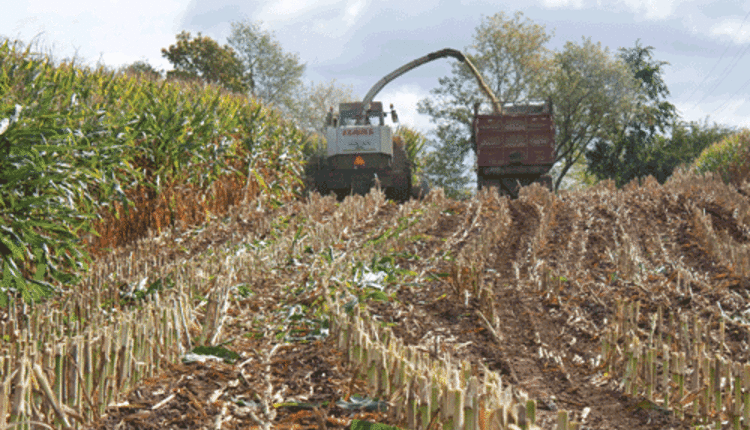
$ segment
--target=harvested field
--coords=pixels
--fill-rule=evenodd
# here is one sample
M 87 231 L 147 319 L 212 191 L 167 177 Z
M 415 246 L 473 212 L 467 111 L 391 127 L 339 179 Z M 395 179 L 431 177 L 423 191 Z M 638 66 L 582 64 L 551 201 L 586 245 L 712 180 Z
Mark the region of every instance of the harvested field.
M 316 199 L 269 214 L 272 227 L 252 250 L 245 242 L 246 257 L 235 259 L 233 284 L 246 283 L 253 295 L 231 300 L 221 340 L 242 356 L 240 364 L 181 364 L 136 388 L 127 398 L 133 405 L 112 409 L 97 428 L 145 428 L 143 423 L 164 427 L 179 422 L 187 428 L 203 428 L 222 421 L 222 428 L 244 428 L 269 422 L 276 428 L 347 428 L 354 413 L 334 404 L 350 395 L 379 395 L 392 403 L 390 412 L 359 412 L 359 417 L 403 427 L 427 428 L 428 422 L 395 413 L 396 403 L 412 399 L 393 389 L 389 396 L 369 380 L 367 367 L 347 359 L 347 349 L 330 337 L 317 336 L 328 320 L 320 306 L 358 301 L 362 318 L 370 319 L 429 361 L 450 363 L 482 381 L 494 372 L 515 397 L 537 400 L 536 426 L 554 429 L 563 410 L 587 429 L 683 428 L 719 419 L 731 423 L 738 403 L 743 416 L 748 386 L 740 382 L 738 392 L 727 372 L 721 398 L 702 393 L 713 390 L 713 362 L 729 371 L 748 360 L 747 306 L 750 283 L 750 216 L 747 199 L 715 182 L 680 176 L 664 187 L 652 181 L 618 191 L 603 186 L 583 192 L 553 195 L 540 188 L 527 188 L 517 201 L 487 193 L 465 202 L 450 201 L 436 191 L 423 201 L 397 206 L 377 195 L 350 198 L 340 205 L 330 198 Z M 269 415 L 252 418 L 233 401 L 240 393 L 278 406 Z M 235 239 L 214 250 L 222 255 L 236 252 L 242 241 Z M 631 369 L 628 363 L 645 349 L 654 355 Z M 150 411 L 171 392 L 183 397 Z M 689 358 L 680 368 L 680 354 Z M 193 386 L 180 381 L 193 377 Z
M 119 254 L 149 272 L 121 271 L 118 282 L 133 283 L 147 275 L 154 280 L 179 270 L 179 283 L 192 302 L 187 323 L 190 340 L 179 345 L 183 355 L 196 345 L 221 346 L 238 354 L 231 359 L 168 363 L 158 372 L 116 395 L 102 417 L 86 420 L 85 429 L 202 428 L 351 428 L 352 418 L 407 428 L 506 428 L 518 427 L 561 428 L 561 419 L 589 429 L 680 429 L 720 422 L 723 428 L 750 427 L 750 375 L 748 337 L 750 286 L 750 200 L 717 181 L 679 174 L 663 187 L 651 179 L 617 190 L 605 184 L 589 190 L 554 195 L 537 186 L 525 188 L 517 201 L 485 192 L 468 201 L 452 201 L 435 190 L 424 200 L 395 205 L 378 192 L 337 201 L 317 196 L 273 210 L 239 207 L 232 216 L 201 231 L 152 239 Z M 82 415 L 86 405 L 73 402 L 67 408 Z M 36 417 L 53 424 L 53 415 Z

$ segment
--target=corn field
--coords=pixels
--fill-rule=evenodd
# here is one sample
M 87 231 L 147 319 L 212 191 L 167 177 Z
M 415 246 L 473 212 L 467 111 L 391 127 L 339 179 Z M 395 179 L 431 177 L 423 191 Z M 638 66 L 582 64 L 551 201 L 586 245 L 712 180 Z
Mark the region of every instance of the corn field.
M 339 202 L 331 196 L 299 196 L 298 141 L 303 137 L 264 108 L 214 89 L 109 75 L 64 65 L 57 68 L 6 43 L 2 78 L 6 83 L 26 69 L 42 70 L 23 79 L 48 79 L 49 101 L 67 113 L 48 122 L 24 93 L 44 86 L 18 84 L 3 97 L 1 144 L 14 142 L 2 161 L 16 168 L 3 183 L 4 304 L 0 316 L 0 428 L 159 429 L 538 429 L 750 428 L 749 340 L 750 260 L 750 187 L 725 185 L 719 178 L 679 171 L 663 186 L 650 177 L 619 190 L 607 182 L 586 190 L 553 194 L 536 185 L 524 188 L 516 201 L 486 190 L 465 201 L 450 200 L 439 190 L 397 206 L 377 190 Z M 54 93 L 53 89 L 84 84 L 75 77 L 87 74 L 113 86 L 100 106 L 95 90 Z M 54 299 L 40 301 L 17 280 L 58 291 Z M 230 128 L 203 127 L 201 121 L 226 121 Z M 28 173 L 28 187 L 19 187 L 15 171 Z M 101 143 L 101 160 L 82 154 Z M 97 107 L 74 121 L 74 113 Z M 93 121 L 90 112 L 108 112 Z M 54 204 L 41 207 L 39 195 Z
M 122 75 L 102 69 L 93 70 L 70 63 L 54 64 L 47 58 L 6 40 L 0 46 L 0 248 L 3 259 L 2 280 L 4 289 L 22 294 L 28 300 L 38 300 L 76 281 L 80 272 L 87 270 L 90 255 L 103 252 L 165 228 L 194 226 L 223 215 L 230 206 L 265 194 L 281 203 L 298 195 L 304 136 L 276 114 L 251 100 L 210 86 Z

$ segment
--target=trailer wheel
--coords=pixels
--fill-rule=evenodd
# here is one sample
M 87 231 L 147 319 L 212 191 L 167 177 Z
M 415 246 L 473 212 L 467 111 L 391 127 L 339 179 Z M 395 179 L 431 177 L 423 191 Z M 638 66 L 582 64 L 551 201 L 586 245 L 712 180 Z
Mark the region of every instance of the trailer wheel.
M 518 198 L 520 189 L 522 187 L 528 186 L 540 179 L 536 176 L 524 176 L 502 177 L 486 177 L 478 176 L 477 183 L 479 190 L 488 187 L 496 188 L 499 194 L 509 196 L 513 199 Z

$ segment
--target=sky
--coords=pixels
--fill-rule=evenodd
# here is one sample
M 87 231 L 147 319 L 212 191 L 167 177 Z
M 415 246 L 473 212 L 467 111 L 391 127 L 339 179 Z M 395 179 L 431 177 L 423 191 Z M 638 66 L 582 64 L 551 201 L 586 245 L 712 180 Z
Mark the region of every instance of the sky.
M 615 52 L 621 47 L 631 48 L 639 38 L 643 46 L 653 46 L 654 59 L 669 62 L 663 75 L 679 114 L 685 121 L 708 121 L 735 127 L 750 127 L 750 54 L 750 2 L 731 0 L 621 0 L 608 2 L 600 0 L 454 1 L 424 0 L 420 2 L 355 0 L 326 0 L 314 1 L 284 0 L 235 2 L 227 0 L 26 0 L 4 5 L 0 17 L 0 35 L 28 43 L 35 40 L 57 59 L 76 57 L 91 65 L 101 63 L 114 68 L 143 59 L 158 69 L 170 69 L 169 63 L 161 56 L 161 49 L 175 43 L 175 35 L 184 30 L 209 36 L 224 45 L 229 34 L 231 21 L 262 21 L 262 28 L 272 31 L 285 51 L 297 53 L 306 67 L 304 79 L 308 82 L 335 81 L 352 86 L 356 95 L 363 96 L 379 79 L 409 61 L 445 47 L 464 49 L 468 47 L 482 18 L 502 12 L 511 17 L 516 11 L 553 34 L 547 48 L 560 51 L 565 43 L 588 37 Z M 450 75 L 452 59 L 441 59 L 407 73 L 385 87 L 376 99 L 394 104 L 402 122 L 428 133 L 432 126 L 428 117 L 417 113 L 417 103 L 430 95 L 430 90 L 438 86 L 438 78 Z

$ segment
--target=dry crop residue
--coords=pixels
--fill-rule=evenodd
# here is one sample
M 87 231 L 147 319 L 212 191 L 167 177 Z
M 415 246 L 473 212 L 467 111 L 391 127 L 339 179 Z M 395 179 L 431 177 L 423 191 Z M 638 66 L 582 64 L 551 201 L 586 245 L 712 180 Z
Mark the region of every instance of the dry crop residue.
M 715 181 L 678 175 L 663 187 L 651 179 L 616 190 L 606 184 L 588 190 L 554 195 L 537 186 L 525 188 L 517 201 L 485 192 L 468 201 L 453 201 L 434 191 L 426 199 L 397 206 L 378 193 L 337 202 L 316 197 L 255 219 L 265 226 L 249 247 L 241 236 L 227 241 L 217 260 L 235 269 L 217 271 L 217 283 L 244 284 L 252 293 L 232 296 L 219 341 L 241 355 L 234 363 L 177 364 L 156 379 L 143 381 L 120 406 L 111 407 L 106 418 L 91 426 L 101 428 L 347 428 L 354 417 L 407 427 L 404 419 L 388 412 L 351 411 L 335 401 L 367 394 L 362 372 L 346 360 L 347 351 L 336 350 L 336 342 L 326 336 L 325 302 L 358 303 L 381 324 L 390 326 L 393 334 L 437 360 L 470 363 L 474 373 L 498 372 L 506 384 L 538 401 L 537 426 L 554 429 L 558 410 L 570 410 L 573 420 L 590 429 L 687 429 L 701 416 L 689 382 L 681 398 L 672 385 L 670 403 L 684 405 L 679 410 L 664 408 L 662 399 L 624 381 L 625 369 L 615 358 L 608 373 L 601 344 L 619 330 L 645 343 L 661 328 L 655 318 L 690 322 L 687 334 L 663 331 L 683 343 L 693 340 L 696 351 L 718 352 L 724 361 L 747 362 L 749 320 L 744 320 L 750 295 L 750 218 L 747 198 Z M 655 378 L 667 380 L 659 363 Z M 615 337 L 619 351 L 628 346 Z M 196 326 L 203 324 L 204 315 L 196 316 Z

